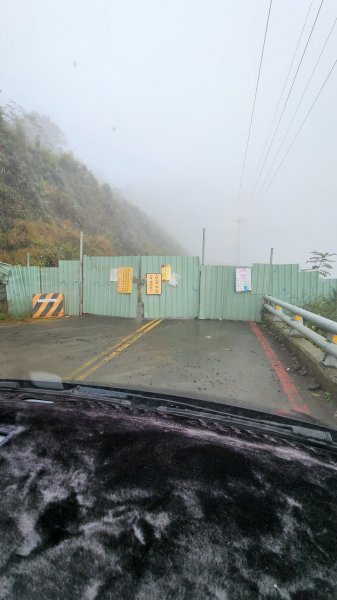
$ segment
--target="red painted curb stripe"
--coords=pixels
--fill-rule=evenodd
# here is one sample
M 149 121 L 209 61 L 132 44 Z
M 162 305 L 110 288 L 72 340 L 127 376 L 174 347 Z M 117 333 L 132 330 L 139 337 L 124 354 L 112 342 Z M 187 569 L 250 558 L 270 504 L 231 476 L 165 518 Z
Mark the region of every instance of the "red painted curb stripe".
M 279 359 L 262 332 L 254 322 L 248 322 L 251 328 L 257 337 L 261 344 L 268 359 L 272 366 L 293 409 L 306 414 L 311 414 L 308 407 L 303 400 L 296 386 L 290 377 Z

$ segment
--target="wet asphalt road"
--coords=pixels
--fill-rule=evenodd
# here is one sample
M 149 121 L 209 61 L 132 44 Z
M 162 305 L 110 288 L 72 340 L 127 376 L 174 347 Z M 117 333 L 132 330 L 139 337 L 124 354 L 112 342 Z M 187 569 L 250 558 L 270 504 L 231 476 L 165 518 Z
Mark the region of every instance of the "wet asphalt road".
M 0 377 L 26 379 L 33 373 L 40 372 L 58 375 L 64 380 L 79 381 L 177 394 L 272 411 L 290 413 L 298 410 L 336 427 L 337 420 L 332 409 L 324 399 L 324 393 L 312 393 L 307 390 L 310 376 L 304 377 L 290 373 L 287 369 L 291 363 L 291 356 L 277 345 L 262 325 L 254 326 L 244 322 L 220 321 L 172 320 L 140 322 L 130 319 L 118 319 L 106 317 L 85 316 L 81 318 L 69 318 L 18 324 L 0 324 Z M 281 365 L 277 375 L 274 364 L 277 359 Z M 280 369 L 285 372 L 285 381 L 281 381 Z

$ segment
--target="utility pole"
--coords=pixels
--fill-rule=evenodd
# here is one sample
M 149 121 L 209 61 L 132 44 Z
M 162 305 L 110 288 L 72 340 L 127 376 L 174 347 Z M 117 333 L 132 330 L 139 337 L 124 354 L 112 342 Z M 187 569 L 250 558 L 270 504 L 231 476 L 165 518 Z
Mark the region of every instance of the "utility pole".
M 206 230 L 207 229 L 203 228 L 203 232 L 202 249 L 202 266 L 204 265 L 205 251 L 205 240 Z
M 83 233 L 81 230 L 80 235 L 80 290 L 79 288 L 80 294 L 80 302 L 79 311 L 81 317 L 83 314 Z
M 269 288 L 269 295 L 274 295 L 272 294 L 273 286 L 273 270 L 274 269 L 270 268 Z M 272 248 L 271 247 L 270 254 L 270 267 L 272 267 L 273 263 L 273 253 L 274 249 Z
M 26 259 L 27 257 L 27 267 L 31 266 L 30 265 L 30 254 L 28 251 L 27 255 Z
M 237 223 L 237 233 L 236 252 L 236 266 L 240 266 L 240 229 L 241 223 L 245 222 L 247 220 L 240 218 L 236 219 L 233 219 L 235 220 L 233 221 Z

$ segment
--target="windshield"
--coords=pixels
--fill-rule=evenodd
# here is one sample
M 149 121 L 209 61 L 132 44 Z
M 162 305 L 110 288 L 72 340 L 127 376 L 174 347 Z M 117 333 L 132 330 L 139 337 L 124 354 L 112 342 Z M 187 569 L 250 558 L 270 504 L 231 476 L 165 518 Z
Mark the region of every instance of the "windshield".
M 0 122 L 0 379 L 91 384 L 166 394 L 243 407 L 336 427 L 337 307 L 335 160 L 336 135 L 335 100 L 337 90 L 335 3 L 306 2 L 190 1 L 64 2 L 30 1 L 28 10 L 17 0 L 2 2 Z

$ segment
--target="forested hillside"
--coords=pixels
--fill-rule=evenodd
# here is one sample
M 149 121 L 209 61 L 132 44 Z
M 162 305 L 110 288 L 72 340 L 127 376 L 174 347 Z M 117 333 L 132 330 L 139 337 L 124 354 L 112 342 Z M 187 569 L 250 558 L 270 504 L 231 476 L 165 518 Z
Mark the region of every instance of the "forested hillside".
M 106 184 L 101 185 L 90 171 L 69 152 L 64 152 L 62 132 L 47 118 L 36 114 L 17 114 L 0 108 L 0 261 L 11 263 L 25 263 L 29 251 L 31 265 L 57 266 L 57 260 L 78 258 L 80 229 L 84 231 L 84 252 L 88 255 L 178 254 L 184 253 L 154 222 L 137 208 L 126 201 Z

